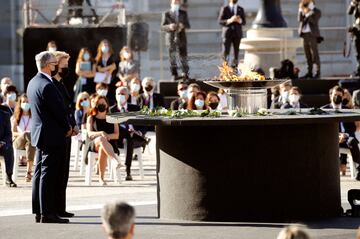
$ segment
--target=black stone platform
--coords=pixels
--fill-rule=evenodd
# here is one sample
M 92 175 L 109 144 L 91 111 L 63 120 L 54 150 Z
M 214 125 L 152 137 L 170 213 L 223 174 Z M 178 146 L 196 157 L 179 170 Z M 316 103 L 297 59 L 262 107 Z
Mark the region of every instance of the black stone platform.
M 322 218 L 339 216 L 341 208 L 338 149 L 338 122 L 360 120 L 360 113 L 313 116 L 308 115 L 294 116 L 257 116 L 238 118 L 223 117 L 214 119 L 205 118 L 185 119 L 155 118 L 139 118 L 128 121 L 132 123 L 147 125 L 156 125 L 157 149 L 158 205 L 159 218 L 194 220 L 199 221 L 268 221 Z M 109 115 L 108 120 L 115 123 L 118 119 L 115 115 Z

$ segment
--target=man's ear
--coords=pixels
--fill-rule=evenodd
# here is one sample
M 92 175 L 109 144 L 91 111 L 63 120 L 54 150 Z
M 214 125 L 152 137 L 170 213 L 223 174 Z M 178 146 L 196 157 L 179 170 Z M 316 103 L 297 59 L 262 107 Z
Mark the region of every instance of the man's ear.
M 131 235 L 134 235 L 135 228 L 135 224 L 132 224 L 129 232 Z

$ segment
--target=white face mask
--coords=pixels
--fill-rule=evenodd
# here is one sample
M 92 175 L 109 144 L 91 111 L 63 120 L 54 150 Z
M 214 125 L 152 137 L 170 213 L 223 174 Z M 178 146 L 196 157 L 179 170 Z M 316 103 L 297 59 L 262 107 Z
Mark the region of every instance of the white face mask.
M 97 94 L 101 96 L 105 96 L 106 98 L 108 91 L 107 89 L 101 89 L 97 91 Z
M 130 54 L 129 52 L 125 52 L 124 51 L 123 56 L 125 59 L 129 59 L 131 55 Z
M 139 92 L 140 90 L 140 85 L 135 83 L 132 83 L 130 86 L 132 92 Z
M 299 102 L 300 98 L 300 96 L 298 95 L 293 94 L 289 96 L 289 103 L 292 104 L 297 104 Z
M 7 95 L 7 99 L 10 101 L 16 101 L 16 94 L 14 93 L 9 94 Z
M 171 4 L 171 11 L 176 12 L 174 11 L 179 11 L 180 7 L 180 5 L 178 4 Z
M 204 100 L 197 99 L 196 101 L 195 99 L 195 106 L 200 109 L 202 109 L 204 105 Z
M 313 2 L 310 2 L 308 6 L 309 9 L 312 10 L 316 7 L 315 6 Z
M 88 53 L 84 53 L 83 57 L 85 61 L 88 61 L 90 58 L 90 54 Z
M 117 102 L 121 104 L 122 105 L 126 103 L 126 96 L 124 95 L 116 95 L 116 98 Z
M 49 47 L 48 50 L 49 52 L 53 52 L 52 53 L 57 51 L 57 48 L 51 47 Z
M 103 54 L 104 53 L 108 53 L 109 51 L 109 47 L 107 46 L 102 46 L 101 50 Z
M 28 112 L 30 109 L 30 104 L 26 102 L 22 102 L 24 103 L 21 103 L 21 109 L 26 112 Z

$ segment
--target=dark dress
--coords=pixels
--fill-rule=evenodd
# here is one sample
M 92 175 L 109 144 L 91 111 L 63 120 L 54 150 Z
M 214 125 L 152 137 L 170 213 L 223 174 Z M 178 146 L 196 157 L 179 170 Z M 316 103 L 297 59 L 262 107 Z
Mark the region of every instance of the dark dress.
M 103 131 L 108 134 L 113 134 L 114 132 L 114 124 L 113 124 L 106 122 L 106 119 L 100 119 L 93 116 L 93 130 L 96 131 Z M 119 154 L 119 150 L 117 144 L 117 140 L 115 139 L 116 140 L 111 140 L 109 141 L 112 146 L 115 153 L 118 154 Z M 95 152 L 95 144 L 93 140 L 90 144 L 90 151 Z

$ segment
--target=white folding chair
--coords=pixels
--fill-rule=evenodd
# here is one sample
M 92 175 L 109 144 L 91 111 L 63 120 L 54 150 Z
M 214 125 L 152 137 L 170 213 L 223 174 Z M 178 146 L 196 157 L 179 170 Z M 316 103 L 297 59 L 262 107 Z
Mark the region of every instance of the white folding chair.
M 18 174 L 19 166 L 19 158 L 25 156 L 26 156 L 26 150 L 22 150 L 16 149 L 14 147 L 14 161 L 13 172 L 12 179 L 16 184 Z
M 3 156 L 0 156 L 0 162 L 1 170 L 3 181 L 3 185 L 6 186 L 6 171 L 5 160 Z
M 356 177 L 357 170 L 356 167 L 357 169 L 357 164 L 353 161 L 350 149 L 346 148 L 341 148 L 340 146 L 339 150 L 339 154 L 347 154 L 348 158 L 349 165 L 350 169 L 350 174 L 352 179 L 355 179 Z
M 75 170 L 75 172 L 78 168 L 80 156 L 80 146 L 81 134 L 80 136 L 76 135 L 71 137 L 71 155 L 74 156 L 74 161 L 73 170 Z

